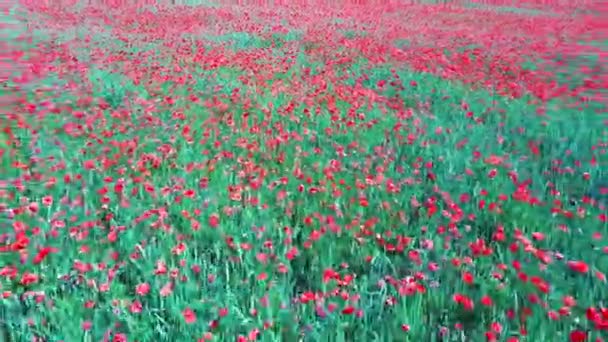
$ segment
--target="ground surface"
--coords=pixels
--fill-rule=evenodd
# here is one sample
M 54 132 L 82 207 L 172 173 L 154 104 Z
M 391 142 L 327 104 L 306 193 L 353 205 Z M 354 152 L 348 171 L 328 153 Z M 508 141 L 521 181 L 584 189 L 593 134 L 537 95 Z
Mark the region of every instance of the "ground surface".
M 607 194 L 606 38 L 600 7 L 538 6 L 531 2 L 514 7 L 480 5 L 472 1 L 461 5 L 234 6 L 230 5 L 99 7 L 76 4 L 50 8 L 37 1 L 8 7 L 2 14 L 0 113 L 0 303 L 1 341 L 188 341 L 375 341 L 601 341 L 608 333 L 608 239 Z

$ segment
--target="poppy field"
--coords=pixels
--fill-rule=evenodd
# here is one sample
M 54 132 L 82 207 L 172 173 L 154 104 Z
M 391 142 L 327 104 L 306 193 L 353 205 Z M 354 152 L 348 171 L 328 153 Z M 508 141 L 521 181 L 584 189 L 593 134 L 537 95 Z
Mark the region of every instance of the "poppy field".
M 607 8 L 573 1 L 545 6 L 536 1 L 520 1 L 510 6 L 470 1 L 456 3 L 336 2 L 289 2 L 274 5 L 168 1 L 162 5 L 121 3 L 21 1 L 0 14 L 0 341 L 608 341 L 608 115 L 606 106 L 608 39 L 601 17 Z

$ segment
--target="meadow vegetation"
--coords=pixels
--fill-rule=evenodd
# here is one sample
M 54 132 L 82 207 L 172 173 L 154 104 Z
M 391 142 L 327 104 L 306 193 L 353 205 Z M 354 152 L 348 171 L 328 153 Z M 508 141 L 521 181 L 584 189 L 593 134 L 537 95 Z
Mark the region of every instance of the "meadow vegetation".
M 49 7 L 42 1 L 21 1 L 21 5 L 3 10 L 0 26 L 0 295 L 0 341 L 606 341 L 608 334 L 608 213 L 606 40 L 600 7 L 545 6 L 523 1 L 516 7 L 461 4 L 287 4 L 274 6 L 217 4 L 102 6 L 83 1 Z

